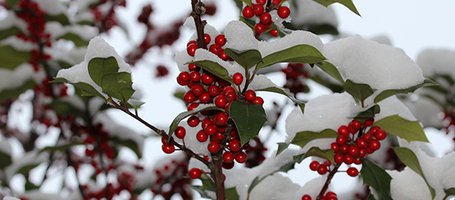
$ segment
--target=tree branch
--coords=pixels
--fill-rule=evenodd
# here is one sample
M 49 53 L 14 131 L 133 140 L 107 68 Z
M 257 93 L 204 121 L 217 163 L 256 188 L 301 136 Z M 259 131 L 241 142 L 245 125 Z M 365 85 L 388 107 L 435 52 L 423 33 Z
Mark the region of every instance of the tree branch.
M 332 169 L 327 177 L 326 181 L 320 192 L 317 197 L 316 200 L 321 200 L 324 195 L 326 192 L 329 186 L 331 181 L 338 170 L 340 166 L 341 165 L 336 165 L 338 166 L 334 166 L 336 167 Z
M 207 49 L 207 45 L 205 44 L 204 35 L 204 29 L 206 22 L 201 19 L 201 17 L 205 12 L 204 4 L 201 1 L 197 0 L 191 0 L 192 7 L 192 11 L 191 15 L 193 18 L 195 23 L 197 34 L 197 39 L 198 47 L 200 48 Z

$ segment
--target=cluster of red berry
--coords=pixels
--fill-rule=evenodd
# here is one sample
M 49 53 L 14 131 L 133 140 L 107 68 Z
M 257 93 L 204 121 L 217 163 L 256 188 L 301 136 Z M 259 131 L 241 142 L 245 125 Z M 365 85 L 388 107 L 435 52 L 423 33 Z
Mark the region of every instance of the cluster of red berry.
M 338 200 L 337 194 L 333 192 L 329 191 L 322 197 L 322 199 L 320 200 Z M 302 196 L 301 200 L 312 200 L 312 197 L 310 195 L 306 194 Z
M 157 177 L 150 190 L 155 194 L 153 195 L 161 196 L 165 199 L 172 199 L 172 196 L 176 195 L 180 195 L 182 199 L 191 199 L 192 195 L 191 184 L 191 179 L 187 178 L 188 159 L 178 160 L 173 159 L 167 164 L 166 164 L 161 167 L 154 170 L 155 175 Z
M 226 44 L 227 40 L 223 34 L 220 34 L 215 37 L 213 41 L 212 40 L 211 36 L 208 34 L 204 34 L 204 40 L 205 44 L 209 47 L 209 51 L 216 55 L 223 60 L 228 61 L 226 60 L 231 60 L 229 56 L 227 55 L 222 47 Z M 187 43 L 187 52 L 190 56 L 194 57 L 196 50 L 201 47 L 198 47 L 197 41 L 193 40 L 192 40 Z
M 289 7 L 285 6 L 281 6 L 283 0 L 272 0 L 270 4 L 267 3 L 267 0 L 256 0 L 256 3 L 251 6 L 248 5 L 243 8 L 242 13 L 243 17 L 249 19 L 253 19 L 254 15 L 258 18 L 257 22 L 254 26 L 254 30 L 257 35 L 261 35 L 262 33 L 267 32 L 271 35 L 275 37 L 279 36 L 279 31 L 274 26 L 270 26 L 273 24 L 274 20 L 270 12 L 277 9 L 277 14 L 280 18 L 285 19 L 289 17 L 290 11 Z
M 284 86 L 282 87 L 289 89 L 294 95 L 301 92 L 308 92 L 309 88 L 305 82 L 309 75 L 307 71 L 304 69 L 305 65 L 300 63 L 289 63 L 286 67 L 281 70 L 285 74 L 286 78 L 286 82 Z
M 455 132 L 455 111 L 446 110 L 445 112 L 444 110 L 443 120 L 444 124 L 444 128 L 447 134 L 451 132 Z M 455 141 L 455 138 L 452 139 Z
M 118 24 L 117 19 L 115 14 L 116 12 L 116 8 L 119 7 L 125 7 L 126 5 L 126 0 L 99 0 L 98 3 L 94 4 L 90 6 L 90 9 L 95 19 L 94 20 L 95 24 L 99 29 L 100 33 L 109 31 L 112 28 Z M 109 3 L 111 7 L 107 10 L 102 8 L 104 5 L 104 7 Z M 101 12 L 104 11 L 106 12 Z
M 104 130 L 102 124 L 96 124 L 95 128 L 82 128 L 81 131 L 82 134 L 85 135 L 84 143 L 85 147 L 85 155 L 88 157 L 93 158 L 98 154 L 96 153 L 103 154 L 107 158 L 111 160 L 115 158 L 116 154 L 116 149 L 109 144 L 109 139 L 110 137 L 108 132 Z M 92 166 L 94 167 L 97 174 L 101 173 L 102 171 L 100 164 L 96 162 L 91 162 Z M 91 160 L 94 161 L 94 159 Z

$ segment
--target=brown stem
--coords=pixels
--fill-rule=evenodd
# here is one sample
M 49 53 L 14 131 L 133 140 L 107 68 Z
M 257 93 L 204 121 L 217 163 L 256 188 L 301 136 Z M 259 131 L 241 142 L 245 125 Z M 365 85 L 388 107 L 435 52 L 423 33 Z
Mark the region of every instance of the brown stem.
M 191 0 L 192 10 L 191 16 L 193 17 L 195 23 L 197 34 L 197 39 L 198 47 L 200 48 L 207 49 L 207 47 L 204 40 L 204 30 L 205 24 L 206 22 L 201 19 L 201 16 L 204 14 L 205 10 L 205 9 L 202 2 L 198 0 Z
M 221 157 L 221 153 L 217 153 L 220 155 L 213 156 L 212 159 L 211 175 L 215 182 L 216 190 L 216 200 L 224 200 L 226 199 L 225 195 L 224 176 L 222 172 L 222 167 L 223 161 Z
M 326 192 L 329 186 L 331 181 L 338 170 L 338 168 L 341 166 L 339 165 L 336 166 L 331 170 L 327 178 L 325 183 L 317 197 L 316 200 L 321 200 L 324 195 Z

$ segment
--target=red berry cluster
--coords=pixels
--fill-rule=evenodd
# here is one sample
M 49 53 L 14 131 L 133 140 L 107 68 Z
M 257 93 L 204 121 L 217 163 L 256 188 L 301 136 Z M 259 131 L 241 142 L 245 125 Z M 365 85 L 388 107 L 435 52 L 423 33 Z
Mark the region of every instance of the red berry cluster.
M 322 197 L 322 199 L 320 200 L 338 200 L 337 194 L 333 192 L 329 191 Z M 310 195 L 306 194 L 304 194 L 301 199 L 302 200 L 312 200 L 312 197 Z
M 172 159 L 171 161 L 164 165 L 158 168 L 154 169 L 154 173 L 157 177 L 151 188 L 152 193 L 157 196 L 161 196 L 165 199 L 171 199 L 175 195 L 179 195 L 183 199 L 190 199 L 192 196 L 191 183 L 191 179 L 188 179 L 187 174 L 188 163 L 188 159 L 178 160 Z
M 93 4 L 90 8 L 93 15 L 95 19 L 94 21 L 96 25 L 99 29 L 101 33 L 109 31 L 112 28 L 118 24 L 117 19 L 115 15 L 117 6 L 118 7 L 125 7 L 126 5 L 126 0 L 100 0 L 97 4 Z M 105 7 L 106 5 L 110 6 L 108 10 L 106 10 L 103 14 L 102 9 L 104 12 L 103 6 Z
M 223 60 L 228 61 L 226 60 L 231 60 L 222 47 L 226 44 L 226 39 L 224 35 L 222 34 L 217 35 L 213 40 L 209 34 L 204 34 L 204 40 L 205 44 L 209 47 L 209 51 L 216 55 Z M 199 48 L 196 40 L 192 40 L 187 43 L 187 54 L 193 57 L 194 56 L 197 49 Z
M 444 128 L 447 134 L 453 132 L 455 132 L 455 111 L 452 111 L 447 109 L 444 113 L 443 118 Z M 453 140 L 455 141 L 455 137 Z
M 254 26 L 254 31 L 258 36 L 265 32 L 267 32 L 271 35 L 275 37 L 279 36 L 279 31 L 271 25 L 273 24 L 273 20 L 272 15 L 269 13 L 274 10 L 277 10 L 277 13 L 280 18 L 285 19 L 289 17 L 290 11 L 289 7 L 285 6 L 281 6 L 283 0 L 272 0 L 269 5 L 266 0 L 256 0 L 256 2 L 250 6 L 248 5 L 244 7 L 242 11 L 242 15 L 244 18 L 251 19 L 256 16 L 258 22 Z
M 362 163 L 362 159 L 378 150 L 381 145 L 380 141 L 386 139 L 387 135 L 386 132 L 377 126 L 373 126 L 373 119 L 368 119 L 363 124 L 357 120 L 352 120 L 347 126 L 345 125 L 340 126 L 338 130 L 338 136 L 335 142 L 331 144 L 331 148 L 335 153 L 334 160 L 337 165 L 344 163 L 348 165 L 354 164 L 359 165 Z M 358 171 L 355 167 L 351 167 L 347 170 L 347 174 L 354 177 L 358 175 Z
M 85 151 L 85 155 L 92 158 L 99 154 L 100 153 L 107 157 L 109 159 L 114 159 L 116 155 L 116 151 L 114 147 L 112 147 L 109 143 L 109 139 L 110 137 L 108 132 L 103 129 L 103 125 L 101 124 L 96 124 L 95 128 L 83 130 L 81 130 L 81 133 L 85 135 L 84 143 L 86 148 Z M 95 162 L 93 168 L 94 166 L 97 172 L 101 172 L 100 166 Z
M 320 175 L 324 175 L 325 174 L 330 170 L 331 162 L 327 160 L 322 163 L 321 163 L 317 161 L 312 161 L 309 166 L 310 170 L 315 171 L 317 171 Z
M 285 74 L 286 78 L 286 82 L 284 86 L 284 88 L 285 88 L 289 89 L 292 93 L 296 94 L 302 92 L 307 92 L 309 91 L 309 87 L 307 85 L 305 81 L 308 77 L 308 73 L 304 68 L 305 65 L 300 63 L 289 63 L 286 67 L 281 70 Z

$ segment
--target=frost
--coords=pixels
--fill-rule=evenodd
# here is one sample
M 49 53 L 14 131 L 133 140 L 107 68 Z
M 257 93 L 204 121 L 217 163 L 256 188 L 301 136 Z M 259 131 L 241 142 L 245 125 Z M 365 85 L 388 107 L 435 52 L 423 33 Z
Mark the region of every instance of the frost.
M 258 49 L 258 42 L 254 36 L 254 34 L 252 30 L 245 23 L 238 21 L 233 21 L 227 24 L 224 34 L 227 40 L 225 47 L 228 48 L 240 51 L 243 51 L 253 49 Z
M 319 37 L 316 35 L 310 32 L 306 31 L 293 31 L 293 32 L 283 37 L 270 42 L 260 41 L 259 44 L 259 52 L 260 50 L 262 56 L 264 57 L 273 53 L 281 51 L 291 47 L 303 44 L 309 45 L 314 47 L 320 51 L 322 51 L 323 47 L 323 45 Z
M 356 83 L 362 83 L 370 85 L 374 89 L 382 90 L 391 89 L 404 89 L 422 83 L 424 79 L 422 72 L 418 65 L 400 49 L 364 39 L 359 36 L 355 36 L 334 41 L 325 45 L 324 53 L 330 62 L 338 67 L 344 79 L 349 79 Z
M 359 110 L 358 106 L 352 97 L 347 93 L 336 93 L 334 94 L 326 95 L 315 98 L 309 101 L 305 106 L 304 113 L 300 112 L 300 108 L 296 108 L 291 112 L 286 120 L 286 131 L 288 135 L 285 142 L 290 142 L 294 138 L 296 133 L 302 131 L 308 131 L 319 132 L 325 129 L 337 130 L 340 125 L 349 123 Z
M 299 190 L 300 186 L 292 182 L 289 178 L 282 175 L 278 173 L 273 175 L 266 178 L 257 186 L 251 191 L 249 199 L 254 200 L 273 199 L 271 200 L 286 199 L 295 199 L 295 191 Z
M 426 76 L 430 76 L 438 74 L 443 75 L 441 74 L 446 74 L 450 75 L 455 80 L 455 50 L 435 49 L 424 49 L 417 57 L 417 62 Z
M 300 0 L 293 2 L 295 6 L 291 13 L 291 23 L 299 25 L 301 24 L 310 25 L 322 25 L 326 24 L 331 25 L 336 27 L 338 25 L 338 21 L 335 13 L 333 8 L 329 7 L 328 8 L 321 5 L 312 0 Z
M 412 121 L 416 121 L 415 117 L 405 104 L 399 100 L 395 95 L 384 100 L 379 103 L 380 109 L 380 113 L 379 113 L 375 116 L 375 120 L 377 120 L 390 116 L 394 115 L 398 115 L 403 118 Z
M 101 94 L 105 97 L 107 97 L 102 91 L 101 87 L 96 84 L 91 78 L 88 72 L 88 64 L 90 60 L 97 57 L 106 58 L 112 56 L 116 59 L 119 67 L 119 72 L 124 72 L 131 73 L 130 67 L 117 53 L 112 46 L 111 46 L 100 37 L 99 36 L 90 40 L 84 59 L 84 61 L 70 68 L 66 69 L 59 70 L 57 74 L 57 78 L 63 78 L 67 80 L 71 83 L 75 83 L 82 82 L 89 84 Z
M 431 194 L 423 178 L 409 168 L 407 166 L 402 172 L 394 171 L 386 171 L 391 175 L 392 179 L 391 183 L 390 188 L 391 195 L 393 199 L 407 200 L 422 199 L 431 199 Z
M 28 64 L 21 64 L 23 65 L 19 65 L 16 69 L 12 70 L 4 69 L 5 68 L 0 68 L 0 91 L 2 91 L 8 89 L 13 89 L 19 87 L 29 80 L 33 80 L 37 82 L 42 79 L 45 75 L 42 73 L 38 73 L 34 72 L 32 67 Z

